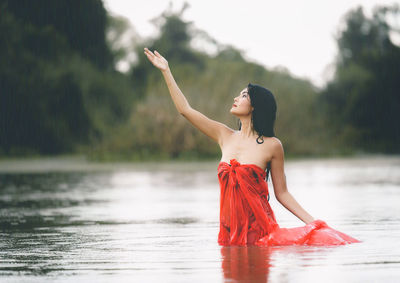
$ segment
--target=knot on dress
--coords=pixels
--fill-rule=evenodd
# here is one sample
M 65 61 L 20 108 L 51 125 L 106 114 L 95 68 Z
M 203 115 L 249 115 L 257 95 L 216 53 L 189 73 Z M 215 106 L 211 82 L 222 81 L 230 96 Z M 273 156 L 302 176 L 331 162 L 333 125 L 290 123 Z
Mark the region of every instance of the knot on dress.
M 232 170 L 236 168 L 236 167 L 241 165 L 240 164 L 236 159 L 230 159 L 231 169 Z

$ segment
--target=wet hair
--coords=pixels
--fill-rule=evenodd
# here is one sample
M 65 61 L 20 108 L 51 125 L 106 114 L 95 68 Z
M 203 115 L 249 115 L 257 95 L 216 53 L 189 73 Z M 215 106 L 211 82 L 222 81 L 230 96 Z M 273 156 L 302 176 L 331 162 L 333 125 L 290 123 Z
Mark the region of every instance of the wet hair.
M 257 132 L 258 136 L 256 141 L 260 144 L 263 143 L 263 136 L 270 137 L 275 137 L 274 125 L 276 118 L 277 105 L 274 96 L 271 91 L 259 85 L 248 83 L 247 89 L 250 99 L 251 105 L 254 109 L 251 114 L 251 118 L 253 129 Z M 239 131 L 241 128 L 241 123 L 239 119 Z

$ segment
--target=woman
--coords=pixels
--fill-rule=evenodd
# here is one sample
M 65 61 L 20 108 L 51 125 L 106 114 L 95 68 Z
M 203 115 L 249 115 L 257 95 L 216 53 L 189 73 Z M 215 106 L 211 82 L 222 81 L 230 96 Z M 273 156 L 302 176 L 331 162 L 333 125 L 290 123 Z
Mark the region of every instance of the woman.
M 220 145 L 222 157 L 218 167 L 218 176 L 221 190 L 220 201 L 220 229 L 217 242 L 221 245 L 335 245 L 358 242 L 359 241 L 330 227 L 322 220 L 316 220 L 300 206 L 287 189 L 284 171 L 284 152 L 282 144 L 279 139 L 274 136 L 273 128 L 276 115 L 276 103 L 274 97 L 270 91 L 258 85 L 250 84 L 235 98 L 230 112 L 240 119 L 240 129 L 236 131 L 219 122 L 210 119 L 191 107 L 176 83 L 169 68 L 167 60 L 156 51 L 151 52 L 148 48 L 144 48 L 144 52 L 151 63 L 161 71 L 178 112 L 182 115 L 197 128 Z M 275 196 L 280 203 L 307 225 L 294 228 L 280 228 L 276 221 L 274 214 L 268 202 L 268 183 L 263 179 L 269 175 L 265 171 L 267 166 L 271 173 Z

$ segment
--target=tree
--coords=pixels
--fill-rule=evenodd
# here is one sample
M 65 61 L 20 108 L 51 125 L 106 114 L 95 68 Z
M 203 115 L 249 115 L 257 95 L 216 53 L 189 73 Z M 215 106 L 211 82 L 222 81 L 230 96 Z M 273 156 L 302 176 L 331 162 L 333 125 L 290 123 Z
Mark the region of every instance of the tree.
M 343 138 L 348 142 L 365 150 L 376 152 L 400 152 L 400 127 L 396 124 L 400 119 L 400 80 L 400 48 L 393 43 L 390 37 L 390 32 L 398 32 L 397 28 L 390 25 L 387 19 L 389 14 L 399 18 L 400 14 L 399 7 L 395 5 L 390 7 L 376 7 L 371 18 L 366 18 L 361 7 L 351 11 L 346 16 L 344 28 L 339 34 L 337 39 L 339 53 L 337 59 L 334 79 L 328 83 L 321 96 L 321 101 L 325 108 L 332 123 L 340 133 L 349 132 L 348 136 Z
M 106 11 L 101 0 L 82 0 L 78 1 L 60 0 L 55 1 L 51 0 L 37 0 L 33 1 L 27 0 L 20 0 L 16 1 L 10 0 L 0 0 L 0 5 L 6 7 L 15 17 L 26 25 L 33 25 L 39 28 L 43 28 L 49 26 L 55 28 L 58 33 L 65 37 L 70 48 L 76 51 L 83 57 L 88 59 L 99 68 L 106 69 L 113 69 L 112 55 L 106 43 L 106 38 L 105 31 L 107 23 Z
M 28 12 L 31 2 L 15 1 L 21 8 L 16 15 L 9 9 L 15 2 L 0 0 L 1 15 L 0 22 L 0 154 L 13 155 L 29 153 L 42 154 L 54 154 L 74 151 L 81 145 L 87 145 L 110 133 L 110 130 L 127 118 L 134 99 L 129 82 L 126 76 L 107 67 L 95 59 L 98 53 L 84 53 L 90 49 L 76 50 L 71 44 L 71 39 L 47 20 L 43 22 Z M 73 38 L 80 38 L 79 32 L 88 32 L 79 28 Z M 50 4 L 46 9 L 54 8 L 53 13 L 62 13 Z M 57 21 L 57 15 L 49 17 Z M 51 11 L 47 11 L 45 15 L 52 15 Z M 59 0 L 53 3 L 64 3 Z M 84 9 L 89 7 L 82 4 Z M 40 4 L 44 1 L 36 1 Z M 38 25 L 34 24 L 38 20 Z

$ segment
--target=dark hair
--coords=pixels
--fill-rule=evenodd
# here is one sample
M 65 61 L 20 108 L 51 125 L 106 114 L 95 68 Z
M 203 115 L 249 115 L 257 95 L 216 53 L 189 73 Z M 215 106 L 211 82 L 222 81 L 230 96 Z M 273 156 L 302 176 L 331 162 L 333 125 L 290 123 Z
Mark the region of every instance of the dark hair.
M 250 97 L 251 104 L 254 109 L 251 114 L 251 118 L 253 129 L 258 133 L 257 142 L 259 144 L 263 143 L 263 136 L 271 137 L 275 137 L 274 129 L 274 125 L 276 117 L 277 105 L 274 96 L 271 91 L 261 86 L 254 84 L 248 83 L 247 90 Z M 239 131 L 241 128 L 241 123 L 239 119 Z
M 257 132 L 258 136 L 256 140 L 258 144 L 264 143 L 263 136 L 271 137 L 275 137 L 274 125 L 276 118 L 277 105 L 274 96 L 271 91 L 259 85 L 248 83 L 247 90 L 250 97 L 251 104 L 254 109 L 251 114 L 251 118 L 253 129 Z M 266 178 L 268 181 L 268 175 L 270 168 L 270 161 L 267 166 L 267 173 Z M 241 128 L 241 123 L 239 119 L 239 131 Z

